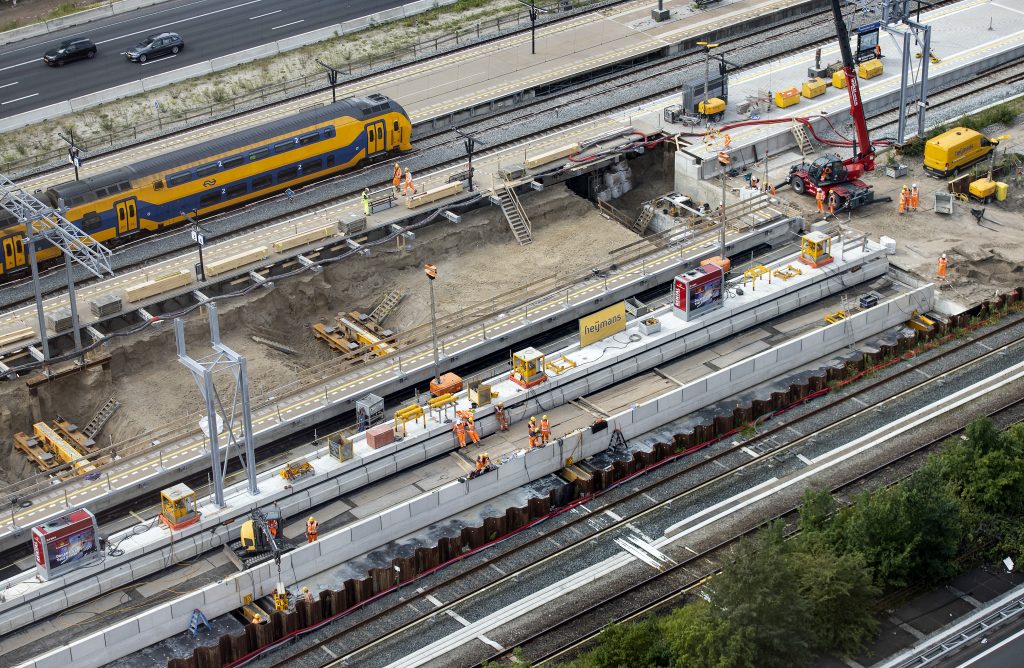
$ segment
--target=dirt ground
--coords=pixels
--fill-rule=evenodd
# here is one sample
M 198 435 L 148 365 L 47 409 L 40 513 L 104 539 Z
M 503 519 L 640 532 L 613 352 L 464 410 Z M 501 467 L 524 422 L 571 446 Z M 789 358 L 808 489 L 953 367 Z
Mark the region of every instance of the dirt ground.
M 329 321 L 338 311 L 370 311 L 388 289 L 399 289 L 405 297 L 385 324 L 398 333 L 429 321 L 429 291 L 421 266 L 426 261 L 438 265 L 437 293 L 439 316 L 452 315 L 481 301 L 551 275 L 572 278 L 608 261 L 608 251 L 636 240 L 635 235 L 597 213 L 591 204 L 560 187 L 522 196 L 523 204 L 533 224 L 534 242 L 519 247 L 498 208 L 491 207 L 467 214 L 460 225 L 438 224 L 418 232 L 413 251 L 375 250 L 373 257 L 349 259 L 332 266 L 322 273 L 279 282 L 276 287 L 218 304 L 222 337 L 228 345 L 246 357 L 253 392 L 256 398 L 291 380 L 296 373 L 328 365 L 337 357 L 325 345 L 312 339 L 311 324 Z M 103 444 L 116 443 L 139 436 L 168 421 L 198 421 L 203 410 L 193 379 L 176 360 L 171 323 L 113 344 L 110 370 L 88 370 L 41 387 L 36 398 L 30 397 L 23 383 L 0 383 L 0 439 L 7 441 L 14 432 L 29 430 L 34 422 L 59 415 L 83 425 L 109 397 L 116 397 L 123 405 L 100 437 Z M 185 333 L 193 356 L 202 357 L 209 338 L 205 312 L 193 312 Z M 6 447 L 0 461 L 3 477 L 12 480 L 35 473 L 23 456 Z M 288 355 L 251 340 L 253 334 L 296 348 L 298 355 Z
M 23 26 L 53 18 L 58 11 L 62 15 L 108 3 L 95 0 L 3 0 L 0 4 L 0 31 L 9 30 L 19 26 Z

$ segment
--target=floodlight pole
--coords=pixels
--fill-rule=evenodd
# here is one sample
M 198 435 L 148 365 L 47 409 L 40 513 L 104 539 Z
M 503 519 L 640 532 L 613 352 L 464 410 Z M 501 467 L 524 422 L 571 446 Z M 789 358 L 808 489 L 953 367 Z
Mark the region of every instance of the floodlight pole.
M 534 0 L 530 0 L 528 5 L 525 0 L 518 0 L 518 2 L 529 9 L 529 16 L 531 23 L 531 53 L 536 54 L 536 37 L 535 39 L 536 23 L 540 13 L 548 13 L 548 11 L 537 7 Z
M 332 92 L 332 103 L 337 103 L 336 88 L 340 71 L 316 58 L 315 62 L 326 70 L 329 82 Z
M 435 385 L 440 385 L 439 360 L 437 341 L 436 314 L 436 308 L 434 282 L 437 276 L 437 269 L 435 265 L 425 263 L 424 268 L 430 286 L 431 308 L 432 341 L 434 370 L 434 381 Z

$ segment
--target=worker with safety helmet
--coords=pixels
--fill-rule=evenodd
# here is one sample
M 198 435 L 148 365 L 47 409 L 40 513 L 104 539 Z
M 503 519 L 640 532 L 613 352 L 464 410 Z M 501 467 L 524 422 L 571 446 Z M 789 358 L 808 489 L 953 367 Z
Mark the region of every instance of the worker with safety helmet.
M 541 444 L 547 444 L 550 439 L 550 423 L 547 415 L 543 415 L 540 424 Z
M 317 541 L 318 535 L 318 523 L 314 517 L 310 516 L 307 521 L 306 530 L 307 538 L 307 542 L 310 543 Z
M 497 421 L 499 431 L 508 431 L 509 427 L 509 418 L 503 403 L 498 403 L 495 407 L 495 414 Z

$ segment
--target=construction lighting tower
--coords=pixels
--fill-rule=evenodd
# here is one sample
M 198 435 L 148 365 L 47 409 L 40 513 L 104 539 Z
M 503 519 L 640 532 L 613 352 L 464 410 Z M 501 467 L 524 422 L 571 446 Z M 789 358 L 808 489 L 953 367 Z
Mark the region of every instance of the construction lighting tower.
M 719 46 L 719 44 L 700 41 L 695 44 L 704 47 L 705 55 L 705 72 L 703 98 L 704 108 L 707 109 L 709 97 L 710 57 L 711 49 Z
M 74 340 L 76 353 L 82 350 L 72 268 L 73 263 L 81 266 L 98 278 L 102 278 L 105 273 L 113 276 L 111 264 L 111 251 L 66 219 L 59 209 L 48 206 L 22 189 L 4 175 L 0 174 L 0 206 L 14 217 L 24 227 L 36 304 L 40 339 L 45 363 L 50 359 L 44 311 L 35 252 L 36 243 L 46 242 L 60 249 L 64 255 Z
M 434 381 L 436 385 L 440 385 L 439 361 L 437 341 L 436 314 L 436 307 L 434 286 L 434 282 L 437 277 L 437 267 L 432 264 L 424 264 L 424 271 L 429 281 L 431 301 L 431 317 L 434 370 Z

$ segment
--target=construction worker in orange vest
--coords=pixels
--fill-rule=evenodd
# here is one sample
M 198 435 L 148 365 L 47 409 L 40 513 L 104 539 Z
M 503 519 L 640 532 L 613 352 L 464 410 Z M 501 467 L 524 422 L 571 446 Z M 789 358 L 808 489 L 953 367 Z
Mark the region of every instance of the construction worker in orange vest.
M 257 613 L 253 615 L 252 622 L 253 624 L 258 625 L 263 624 L 262 619 L 260 614 L 258 613 Z
M 538 429 L 536 424 L 536 420 L 535 416 L 530 418 L 528 425 L 529 443 L 529 447 L 532 448 L 536 447 L 538 444 Z
M 411 192 L 415 194 L 417 191 L 414 185 L 410 170 L 406 168 L 405 172 L 404 192 L 407 198 Z
M 495 407 L 495 414 L 497 421 L 499 431 L 508 431 L 509 427 L 509 417 L 504 407 L 503 403 L 498 403 Z
M 909 193 L 908 188 L 904 185 L 901 189 L 899 196 L 898 211 L 899 215 L 904 215 L 905 211 L 909 204 Z
M 476 470 L 478 474 L 483 473 L 490 464 L 489 456 L 487 453 L 483 453 L 477 457 L 476 464 Z
M 880 59 L 882 58 L 882 53 L 881 48 L 879 43 L 876 43 L 874 50 L 875 58 Z
M 318 523 L 313 516 L 310 516 L 307 521 L 307 527 L 306 531 L 307 537 L 307 542 L 310 543 L 317 541 L 318 535 Z
M 820 213 L 824 213 L 825 196 L 826 197 L 824 189 L 819 188 L 816 193 L 816 197 L 817 211 Z
M 550 425 L 549 420 L 547 415 L 543 415 L 540 424 L 541 444 L 547 444 L 550 439 Z
M 402 170 L 399 163 L 395 163 L 394 167 L 392 184 L 393 184 L 394 193 L 396 196 L 400 193 L 402 181 Z
M 938 278 L 945 279 L 947 275 L 947 259 L 946 254 L 943 254 L 938 261 L 938 266 L 937 270 Z
M 911 210 L 916 212 L 918 210 L 919 202 L 919 191 L 918 187 L 916 183 L 913 183 L 910 192 L 910 206 Z
M 838 196 L 835 191 L 830 191 L 828 199 L 829 213 L 834 216 L 838 203 Z
M 759 180 L 757 177 L 752 175 L 750 181 L 750 186 L 751 188 L 756 190 L 758 188 Z
M 464 421 L 461 419 L 457 419 L 453 426 L 453 430 L 455 433 L 461 449 L 466 447 L 466 427 Z
M 474 445 L 479 445 L 480 439 L 477 431 L 475 427 L 475 423 L 472 417 L 471 417 L 466 420 L 466 430 L 471 440 Z

